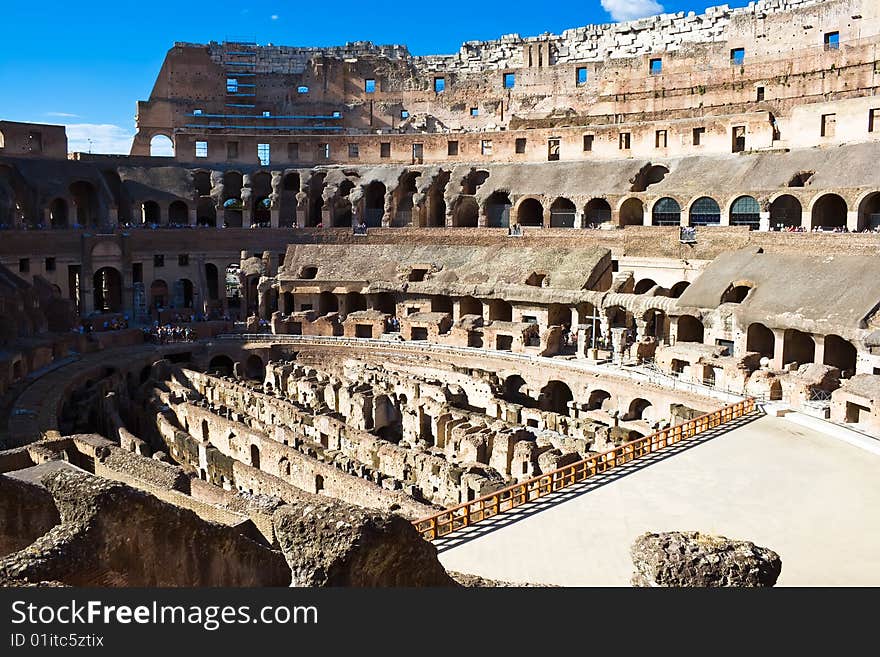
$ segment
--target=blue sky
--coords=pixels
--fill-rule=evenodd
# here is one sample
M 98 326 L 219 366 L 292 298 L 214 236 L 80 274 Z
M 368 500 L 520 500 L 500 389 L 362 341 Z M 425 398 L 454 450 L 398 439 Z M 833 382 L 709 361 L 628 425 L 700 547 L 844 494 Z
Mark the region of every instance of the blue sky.
M 558 0 L 554 2 L 524 2 L 520 0 L 489 0 L 450 3 L 376 0 L 372 2 L 340 0 L 317 3 L 297 3 L 267 0 L 260 2 L 216 0 L 197 2 L 155 0 L 151 2 L 43 0 L 10 0 L 4 5 L 0 37 L 0 119 L 67 124 L 70 150 L 127 153 L 134 130 L 135 102 L 147 99 L 166 52 L 175 41 L 205 42 L 241 38 L 284 45 L 327 46 L 358 40 L 406 44 L 414 54 L 444 54 L 456 52 L 463 41 L 493 39 L 510 32 L 530 37 L 544 32 L 558 33 L 570 27 L 629 19 L 663 12 L 698 11 L 718 2 L 702 0 Z M 730 6 L 744 6 L 748 0 L 732 0 Z

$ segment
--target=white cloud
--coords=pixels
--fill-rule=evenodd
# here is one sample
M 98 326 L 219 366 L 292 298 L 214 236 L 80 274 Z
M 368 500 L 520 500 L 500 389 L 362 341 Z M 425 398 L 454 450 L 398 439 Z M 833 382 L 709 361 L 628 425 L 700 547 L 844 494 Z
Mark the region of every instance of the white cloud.
M 655 0 L 601 0 L 601 5 L 611 16 L 616 21 L 625 21 L 632 20 L 662 13 L 664 10 L 663 6 Z
M 72 118 L 80 118 L 79 115 L 69 113 L 61 112 L 46 112 L 45 115 L 53 117 Z
M 119 126 L 111 124 L 87 124 L 67 124 L 66 129 L 68 140 L 68 151 L 77 152 L 111 154 L 129 154 L 134 133 Z
M 274 13 L 271 17 L 271 20 L 275 21 L 279 19 L 279 15 L 275 14 Z

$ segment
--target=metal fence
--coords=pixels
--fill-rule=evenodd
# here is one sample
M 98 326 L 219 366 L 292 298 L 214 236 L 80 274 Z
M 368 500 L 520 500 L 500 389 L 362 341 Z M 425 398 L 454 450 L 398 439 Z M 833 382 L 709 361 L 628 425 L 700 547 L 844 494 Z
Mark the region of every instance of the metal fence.
M 747 399 L 650 435 L 635 440 L 572 464 L 507 487 L 490 494 L 418 520 L 413 523 L 422 536 L 429 541 L 442 537 L 570 486 L 702 433 L 755 411 L 754 399 Z

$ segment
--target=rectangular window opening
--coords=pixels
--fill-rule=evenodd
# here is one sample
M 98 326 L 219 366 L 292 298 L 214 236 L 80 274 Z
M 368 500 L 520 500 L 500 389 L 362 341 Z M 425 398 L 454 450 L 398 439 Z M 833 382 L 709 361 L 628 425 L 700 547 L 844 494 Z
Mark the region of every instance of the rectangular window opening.
M 348 143 L 348 154 L 349 158 L 355 159 L 359 158 L 359 145 L 356 143 Z
M 515 143 L 515 153 L 520 154 L 524 154 L 526 151 L 526 138 L 516 138 Z
M 380 157 L 385 158 L 389 158 L 391 155 L 391 142 L 380 142 Z
M 658 75 L 662 73 L 663 66 L 662 65 L 662 58 L 654 58 L 650 60 L 650 71 L 651 75 Z
M 470 108 L 470 114 L 473 118 L 479 115 L 479 110 L 477 107 L 474 107 Z
M 237 159 L 239 155 L 239 145 L 237 141 L 233 142 L 227 142 L 227 159 Z
M 481 142 L 481 155 L 491 155 L 493 151 L 493 144 L 492 140 L 487 139 L 483 139 Z
M 583 136 L 583 151 L 588 152 L 593 150 L 594 135 L 589 134 Z
M 657 130 L 655 134 L 655 147 L 663 149 L 667 148 L 667 130 Z
M 234 78 L 227 78 L 226 85 L 227 89 L 227 93 L 238 93 L 238 80 Z
M 47 257 L 45 260 L 45 270 L 48 272 L 56 270 L 56 259 L 53 257 Z
M 448 156 L 457 156 L 459 153 L 459 142 L 456 140 L 451 140 L 447 142 L 447 152 Z
M 560 138 L 556 137 L 552 137 L 548 139 L 548 161 L 558 161 L 560 158 Z
M 588 80 L 588 69 L 585 67 L 577 67 L 576 70 L 576 84 L 580 86 L 586 84 Z
M 821 116 L 821 137 L 831 137 L 835 136 L 836 130 L 836 114 L 826 114 Z
M 504 88 L 509 89 L 515 87 L 515 73 L 505 73 L 503 77 L 503 82 Z
M 702 145 L 704 139 L 705 133 L 705 127 L 698 127 L 693 129 L 693 136 L 692 141 L 693 145 L 697 146 Z
M 880 122 L 880 108 L 873 108 L 869 110 L 868 123 L 868 132 L 872 133 L 876 131 L 878 127 L 878 122 Z
M 730 55 L 731 63 L 734 65 L 743 65 L 745 57 L 745 48 L 735 48 L 731 50 Z
M 631 133 L 627 132 L 620 132 L 619 135 L 619 150 L 627 150 L 631 148 Z
M 764 101 L 765 97 L 765 87 L 763 86 L 758 86 L 756 89 L 756 101 Z
M 839 49 L 839 32 L 833 32 L 825 33 L 823 41 L 825 50 L 834 50 Z
M 434 77 L 434 91 L 437 93 L 443 92 L 445 89 L 445 78 L 441 77 Z
M 266 166 L 270 164 L 270 144 L 266 143 L 259 143 L 257 148 L 257 152 L 260 163 L 262 166 Z
M 365 93 L 375 93 L 376 89 L 376 79 L 369 78 L 365 80 L 364 89 L 365 87 Z
M 208 157 L 208 141 L 195 141 L 195 156 L 198 158 L 204 158 Z

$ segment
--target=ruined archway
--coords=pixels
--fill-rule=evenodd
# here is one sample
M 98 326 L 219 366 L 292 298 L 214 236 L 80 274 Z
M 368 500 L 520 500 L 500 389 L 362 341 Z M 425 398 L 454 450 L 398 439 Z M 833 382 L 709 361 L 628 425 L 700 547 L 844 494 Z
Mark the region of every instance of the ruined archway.
M 234 364 L 232 358 L 227 355 L 220 354 L 215 356 L 209 361 L 208 372 L 221 376 L 232 376 L 234 372 Z
M 735 226 L 747 226 L 752 230 L 758 230 L 760 223 L 760 206 L 755 198 L 751 196 L 741 196 L 736 199 L 731 206 L 730 213 L 730 225 Z
M 265 377 L 265 367 L 262 358 L 256 354 L 251 354 L 246 358 L 244 365 L 244 373 L 246 378 L 259 381 L 263 381 Z
M 721 211 L 718 202 L 709 197 L 700 197 L 691 204 L 689 215 L 689 226 L 713 226 L 720 225 Z
M 57 198 L 52 201 L 49 207 L 50 217 L 50 224 L 52 228 L 68 228 L 68 211 L 67 202 L 61 198 Z
M 508 228 L 510 225 L 510 214 L 512 206 L 508 192 L 498 191 L 494 191 L 486 200 L 484 205 L 489 227 L 500 228 Z
M 85 227 L 92 227 L 97 226 L 99 217 L 99 210 L 97 193 L 93 184 L 85 181 L 78 181 L 70 185 L 69 190 L 70 195 L 73 199 L 75 220 L 78 225 Z
M 771 228 L 775 228 L 798 227 L 802 225 L 802 207 L 800 201 L 792 195 L 784 194 L 775 199 L 770 206 L 770 224 Z
M 159 309 L 167 307 L 170 301 L 168 285 L 164 280 L 158 279 L 153 281 L 150 287 L 150 308 Z
M 574 398 L 571 390 L 566 383 L 556 380 L 551 380 L 541 391 L 539 398 L 539 406 L 541 410 L 554 412 L 563 415 L 569 415 L 569 408 L 568 404 L 572 402 Z
M 369 227 L 380 227 L 385 213 L 385 203 L 386 187 L 382 182 L 376 181 L 372 181 L 366 188 L 364 196 L 364 223 Z
M 168 220 L 169 224 L 181 226 L 187 225 L 189 222 L 189 210 L 187 204 L 182 201 L 178 200 L 171 203 L 168 210 Z
M 645 294 L 657 285 L 655 281 L 649 278 L 640 280 L 636 283 L 633 290 L 634 294 Z
M 512 307 L 510 303 L 501 299 L 492 299 L 489 303 L 489 321 L 512 321 Z
M 174 142 L 169 136 L 162 134 L 155 134 L 150 141 L 150 157 L 172 157 L 175 155 Z
M 576 205 L 567 198 L 560 197 L 553 202 L 550 209 L 550 226 L 561 228 L 573 228 L 575 224 L 576 212 Z
M 783 350 L 783 364 L 787 364 L 795 362 L 799 365 L 814 362 L 815 354 L 815 342 L 810 334 L 794 329 L 786 329 L 784 333 Z
M 875 230 L 880 228 L 880 192 L 874 192 L 865 197 L 859 205 L 858 212 L 858 230 Z
M 479 219 L 479 208 L 475 199 L 471 197 L 460 197 L 456 204 L 453 214 L 453 226 L 458 227 L 477 227 Z
M 670 197 L 665 197 L 658 200 L 654 205 L 652 209 L 652 225 L 657 226 L 679 226 L 681 222 L 681 207 L 677 200 Z
M 643 225 L 644 221 L 644 205 L 640 199 L 636 198 L 629 198 L 620 206 L 619 221 L 619 226 L 638 225 Z
M 339 309 L 338 304 L 338 300 L 335 294 L 327 291 L 319 293 L 318 304 L 318 314 L 321 316 L 331 313 L 338 312 Z
M 850 378 L 855 372 L 857 360 L 857 351 L 855 346 L 850 342 L 837 335 L 830 334 L 825 336 L 824 341 L 824 348 L 823 363 L 838 368 L 841 373 L 841 378 Z
M 587 406 L 587 410 L 611 410 L 611 394 L 605 390 L 599 389 L 595 389 L 590 392 L 588 399 Z
M 630 403 L 626 419 L 629 420 L 643 420 L 650 423 L 653 419 L 653 406 L 651 402 L 643 398 L 635 398 Z
M 670 298 L 679 298 L 690 285 L 690 282 L 686 281 L 679 281 L 673 285 L 670 289 Z
M 702 343 L 704 340 L 704 328 L 702 322 L 695 317 L 688 315 L 682 315 L 677 320 L 677 342 L 693 342 Z
M 610 205 L 607 200 L 600 198 L 593 198 L 584 206 L 584 226 L 587 228 L 598 228 L 601 224 L 606 223 L 611 221 L 612 210 Z M 628 199 L 635 202 L 641 207 L 641 202 L 636 199 Z M 641 208 L 640 211 L 638 224 L 641 224 Z

